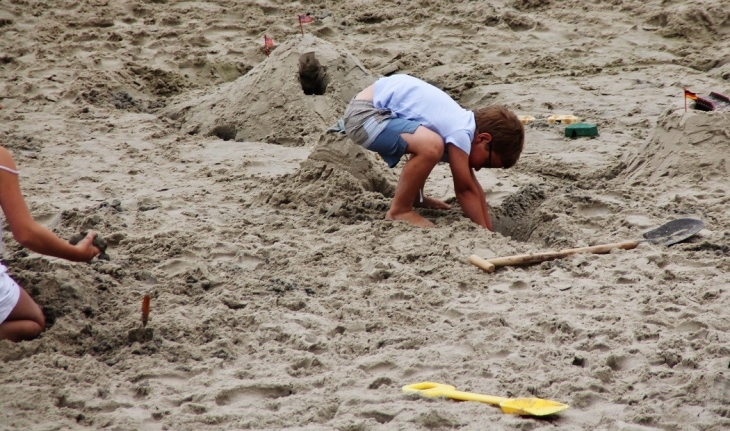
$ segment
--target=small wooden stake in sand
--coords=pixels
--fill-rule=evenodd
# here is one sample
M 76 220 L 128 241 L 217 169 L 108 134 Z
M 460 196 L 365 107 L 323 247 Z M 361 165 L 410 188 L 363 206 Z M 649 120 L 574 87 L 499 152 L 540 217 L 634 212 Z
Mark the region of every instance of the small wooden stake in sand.
M 151 328 L 146 328 L 149 319 L 150 305 L 150 294 L 146 294 L 143 296 L 142 307 L 142 327 L 136 327 L 128 331 L 128 343 L 131 345 L 135 343 L 146 343 L 152 340 L 154 336 L 154 330 Z
M 143 296 L 142 309 L 142 321 L 143 327 L 147 327 L 146 326 L 148 322 L 150 310 L 150 296 L 151 295 L 147 294 Z

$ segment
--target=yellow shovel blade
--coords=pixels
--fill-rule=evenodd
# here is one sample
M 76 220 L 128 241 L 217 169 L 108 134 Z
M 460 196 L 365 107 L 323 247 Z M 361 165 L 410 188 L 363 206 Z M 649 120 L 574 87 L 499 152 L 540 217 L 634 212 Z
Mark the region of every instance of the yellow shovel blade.
M 554 401 L 536 398 L 518 398 L 514 399 L 509 399 L 499 404 L 504 413 L 512 414 L 538 416 L 546 416 L 556 414 L 570 407 L 568 405 Z
M 404 386 L 401 390 L 406 393 L 418 393 L 423 396 L 432 397 L 447 397 L 453 399 L 465 401 L 476 401 L 500 406 L 503 412 L 510 414 L 538 416 L 544 416 L 556 414 L 570 407 L 565 404 L 553 401 L 536 398 L 518 398 L 512 399 L 487 395 L 458 391 L 454 386 L 430 382 L 423 382 Z

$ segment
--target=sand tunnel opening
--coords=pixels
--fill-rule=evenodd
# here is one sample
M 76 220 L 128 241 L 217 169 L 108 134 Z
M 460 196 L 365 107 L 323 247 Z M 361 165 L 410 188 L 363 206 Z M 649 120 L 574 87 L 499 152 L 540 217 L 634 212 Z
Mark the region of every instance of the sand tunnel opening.
M 515 193 L 505 198 L 500 206 L 491 209 L 492 215 L 492 219 L 495 231 L 514 240 L 522 242 L 541 242 L 541 238 L 534 238 L 533 234 L 542 221 L 538 209 L 546 199 L 546 194 L 542 189 L 533 184 L 528 184 Z
M 226 123 L 228 124 L 222 124 L 217 126 L 212 130 L 212 134 L 225 141 L 235 140 L 237 132 L 235 125 Z
M 329 79 L 326 71 L 326 67 L 321 65 L 315 56 L 315 52 L 309 52 L 299 56 L 299 80 L 302 89 L 305 95 L 325 95 L 329 83 Z

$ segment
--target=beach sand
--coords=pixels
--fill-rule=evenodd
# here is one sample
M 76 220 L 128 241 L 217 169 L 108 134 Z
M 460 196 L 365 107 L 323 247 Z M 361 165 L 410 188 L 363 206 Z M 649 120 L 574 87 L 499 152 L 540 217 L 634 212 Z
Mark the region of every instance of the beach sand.
M 16 344 L 0 341 L 0 430 L 453 429 L 480 430 L 730 430 L 730 218 L 729 211 L 730 113 L 685 111 L 683 91 L 730 93 L 730 1 L 601 0 L 458 2 L 436 0 L 276 1 L 66 1 L 0 0 L 0 143 L 11 151 L 21 172 L 21 186 L 33 216 L 65 238 L 91 228 L 107 239 L 109 259 L 79 265 L 20 249 L 5 225 L 3 263 L 44 309 L 49 327 L 38 340 Z M 418 210 L 436 225 L 431 230 L 383 220 L 402 164 L 391 171 L 378 159 L 331 131 L 352 95 L 384 74 L 409 73 L 442 88 L 468 109 L 496 103 L 537 119 L 526 126 L 526 149 L 514 169 L 478 171 L 498 232 L 482 230 L 461 215 L 447 166 L 436 166 L 425 192 L 453 204 L 451 211 Z M 489 275 L 466 261 L 471 254 L 489 258 L 637 239 L 646 231 L 683 216 L 703 219 L 706 228 L 688 240 L 670 247 L 648 244 L 603 255 L 580 255 L 524 267 L 504 267 Z M 548 420 L 508 415 L 495 406 L 402 394 L 401 386 L 422 381 L 444 382 L 466 391 L 509 397 L 539 397 L 569 404 L 571 408 Z M 571 114 L 598 126 L 597 138 L 566 139 L 562 125 L 544 121 L 554 114 Z M 142 295 L 152 296 L 149 325 L 141 329 Z M 308 12 L 315 20 L 301 31 L 295 15 Z M 264 33 L 276 42 L 269 57 L 263 51 Z

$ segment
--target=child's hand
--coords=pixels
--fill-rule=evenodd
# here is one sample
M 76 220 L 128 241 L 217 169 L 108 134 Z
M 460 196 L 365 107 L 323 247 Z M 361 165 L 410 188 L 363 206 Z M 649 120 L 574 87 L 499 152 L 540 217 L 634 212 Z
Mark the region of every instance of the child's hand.
M 101 250 L 96 246 L 95 241 L 96 233 L 92 231 L 89 231 L 84 238 L 79 241 L 75 246 L 78 252 L 78 261 L 89 261 L 101 253 Z M 72 244 L 74 243 L 72 238 Z

